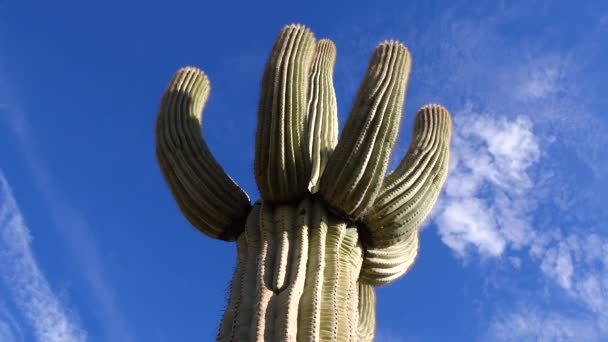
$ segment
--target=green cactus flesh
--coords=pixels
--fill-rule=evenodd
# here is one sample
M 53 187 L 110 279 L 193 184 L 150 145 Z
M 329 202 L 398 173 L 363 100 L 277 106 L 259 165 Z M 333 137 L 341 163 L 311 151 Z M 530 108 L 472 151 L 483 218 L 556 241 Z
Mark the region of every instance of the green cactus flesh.
M 400 122 L 411 58 L 407 49 L 402 44 L 391 41 L 382 43 L 373 53 L 367 72 L 362 83 L 347 121 L 341 138 L 331 156 L 321 181 L 319 192 L 332 208 L 348 218 L 357 219 L 361 217 L 374 201 L 382 183 L 392 148 L 395 142 Z
M 201 129 L 202 111 L 207 99 L 210 89 L 209 81 L 204 73 L 194 68 L 184 68 L 177 73 L 171 82 L 162 99 L 156 125 L 156 152 L 162 172 L 183 214 L 194 226 L 210 237 L 234 240 L 243 228 L 244 219 L 250 207 L 249 198 L 225 172 L 213 156 L 200 134 Z
M 449 112 L 439 105 L 424 105 L 416 115 L 411 146 L 398 167 L 385 176 L 391 151 L 398 134 L 411 63 L 409 51 L 399 42 L 387 41 L 379 45 L 372 55 L 369 66 L 339 140 L 336 98 L 332 78 L 337 49 L 329 39 L 316 41 L 311 31 L 300 25 L 289 25 L 281 31 L 272 49 L 262 80 L 255 145 L 254 173 L 261 197 L 252 207 L 247 195 L 224 171 L 212 155 L 201 134 L 202 111 L 210 91 L 209 81 L 202 71 L 193 67 L 179 69 L 162 98 L 156 125 L 156 153 L 162 173 L 181 211 L 192 225 L 209 237 L 236 242 L 237 259 L 228 302 L 217 337 L 219 341 L 373 341 L 375 326 L 375 286 L 387 284 L 405 274 L 414 262 L 418 251 L 418 229 L 431 210 L 447 177 L 452 124 Z
M 262 92 L 258 113 L 258 127 L 256 135 L 256 151 L 254 171 L 262 198 L 271 201 L 294 201 L 306 193 L 310 177 L 310 163 L 305 161 L 307 148 L 304 137 L 308 75 L 315 45 L 313 33 L 301 26 L 288 26 L 281 32 L 274 45 L 262 79 Z
M 309 186 L 309 190 L 313 193 L 318 192 L 319 180 L 325 169 L 330 154 L 334 149 L 338 141 L 338 127 L 337 104 L 332 78 L 334 65 L 336 56 L 336 49 L 334 44 L 330 40 L 322 39 L 316 44 L 313 62 L 311 66 L 308 93 L 308 123 L 307 127 L 308 139 L 308 151 L 312 168 Z
M 375 291 L 372 285 L 359 282 L 358 323 L 357 333 L 358 335 L 358 341 L 361 342 L 373 341 L 375 333 L 376 320 L 375 317 L 375 306 L 376 300 Z
M 306 198 L 298 204 L 273 205 L 266 201 L 255 205 L 248 218 L 245 231 L 237 241 L 238 254 L 236 271 L 234 275 L 229 303 L 223 318 L 218 339 L 222 341 L 273 340 L 334 340 L 339 336 L 345 336 L 352 340 L 356 339 L 358 294 L 358 279 L 363 257 L 363 253 L 356 228 L 333 216 L 319 200 Z

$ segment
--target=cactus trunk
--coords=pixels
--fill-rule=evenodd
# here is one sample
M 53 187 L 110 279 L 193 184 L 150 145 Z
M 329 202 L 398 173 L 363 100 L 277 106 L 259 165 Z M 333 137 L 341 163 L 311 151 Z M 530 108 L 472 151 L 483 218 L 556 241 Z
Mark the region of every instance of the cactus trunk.
M 389 158 L 397 137 L 411 65 L 410 53 L 403 44 L 393 41 L 382 42 L 375 50 L 340 139 L 338 133 L 337 108 L 332 76 L 337 49 L 329 39 L 316 41 L 311 31 L 300 25 L 289 25 L 281 31 L 274 45 L 263 75 L 256 134 L 254 172 L 261 198 L 251 207 L 248 195 L 228 176 L 214 158 L 201 135 L 202 111 L 211 89 L 206 74 L 192 66 L 179 70 L 162 98 L 156 126 L 156 151 L 162 173 L 180 209 L 193 226 L 209 237 L 227 241 L 236 241 L 237 259 L 228 302 L 217 337 L 218 341 L 373 341 L 376 323 L 374 287 L 392 282 L 410 269 L 418 252 L 418 229 L 434 205 L 447 176 L 452 123 L 449 112 L 439 105 L 424 105 L 416 115 L 412 143 L 397 169 L 385 176 Z
M 223 316 L 218 341 L 313 341 L 356 340 L 358 315 L 358 278 L 363 258 L 363 251 L 356 228 L 329 213 L 318 199 L 306 198 L 298 204 L 274 205 L 265 202 L 255 205 L 248 218 L 245 231 L 237 240 L 238 256 L 236 270 L 233 276 L 229 303 Z

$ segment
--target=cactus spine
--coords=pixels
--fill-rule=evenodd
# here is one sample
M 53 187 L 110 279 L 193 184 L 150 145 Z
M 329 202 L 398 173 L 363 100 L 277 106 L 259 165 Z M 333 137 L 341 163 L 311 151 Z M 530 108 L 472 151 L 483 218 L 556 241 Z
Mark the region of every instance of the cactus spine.
M 336 53 L 335 45 L 326 38 L 316 42 L 312 32 L 300 25 L 289 25 L 282 30 L 273 47 L 263 75 L 259 108 L 254 174 L 262 198 L 251 206 L 248 197 L 224 171 L 211 154 L 201 135 L 202 110 L 209 94 L 209 81 L 201 70 L 191 67 L 179 69 L 162 98 L 156 126 L 156 151 L 162 173 L 182 212 L 192 225 L 209 237 L 236 242 L 237 264 L 231 284 L 231 292 L 217 338 L 221 341 L 372 341 L 375 328 L 375 286 L 389 283 L 406 273 L 414 261 L 418 248 L 418 229 L 436 201 L 447 175 L 452 123 L 448 111 L 439 105 L 424 105 L 416 115 L 412 143 L 398 167 L 385 177 L 391 150 L 397 137 L 411 65 L 410 53 L 402 43 L 391 41 L 382 42 L 375 50 L 340 139 L 338 135 L 337 107 L 332 77 Z

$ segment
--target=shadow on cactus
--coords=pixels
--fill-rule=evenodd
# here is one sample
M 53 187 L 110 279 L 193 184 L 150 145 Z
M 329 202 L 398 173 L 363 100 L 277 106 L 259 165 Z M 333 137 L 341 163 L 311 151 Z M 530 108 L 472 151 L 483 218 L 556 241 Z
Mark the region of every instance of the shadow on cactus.
M 404 275 L 414 261 L 418 248 L 418 229 L 436 201 L 447 176 L 452 123 L 448 110 L 438 105 L 425 105 L 416 114 L 411 145 L 397 168 L 385 176 L 391 151 L 397 138 L 411 65 L 411 57 L 407 47 L 396 41 L 385 41 L 375 49 L 339 141 L 336 101 L 332 78 L 336 49 L 329 39 L 316 40 L 308 29 L 300 25 L 289 25 L 281 31 L 273 47 L 263 74 L 256 135 L 254 172 L 261 198 L 252 205 L 247 194 L 228 176 L 212 155 L 201 135 L 202 111 L 210 91 L 209 81 L 201 70 L 191 67 L 179 69 L 163 96 L 156 124 L 156 151 L 161 170 L 182 212 L 192 225 L 209 237 L 236 242 L 238 255 L 229 299 L 217 337 L 219 341 L 355 341 L 372 341 L 375 328 L 375 286 L 387 284 Z

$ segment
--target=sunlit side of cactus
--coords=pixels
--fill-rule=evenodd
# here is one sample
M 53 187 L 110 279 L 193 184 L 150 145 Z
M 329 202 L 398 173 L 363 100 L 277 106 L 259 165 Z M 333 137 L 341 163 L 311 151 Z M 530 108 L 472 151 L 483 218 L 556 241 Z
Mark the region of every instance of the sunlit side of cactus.
M 327 39 L 317 41 L 308 29 L 300 25 L 289 25 L 282 30 L 273 47 L 263 75 L 256 133 L 254 174 L 262 198 L 251 206 L 248 196 L 224 171 L 211 154 L 201 135 L 202 110 L 209 94 L 210 86 L 206 74 L 190 66 L 177 71 L 162 99 L 156 125 L 156 152 L 163 175 L 181 210 L 190 223 L 209 237 L 237 242 L 237 264 L 231 284 L 231 294 L 218 332 L 218 341 L 372 341 L 375 329 L 375 286 L 390 283 L 407 272 L 418 252 L 418 229 L 436 201 L 447 176 L 452 123 L 448 110 L 438 105 L 423 106 L 416 115 L 411 146 L 398 167 L 385 176 L 391 152 L 397 138 L 411 65 L 410 53 L 402 43 L 387 40 L 375 49 L 339 141 L 337 108 L 332 76 L 336 53 L 335 45 Z

